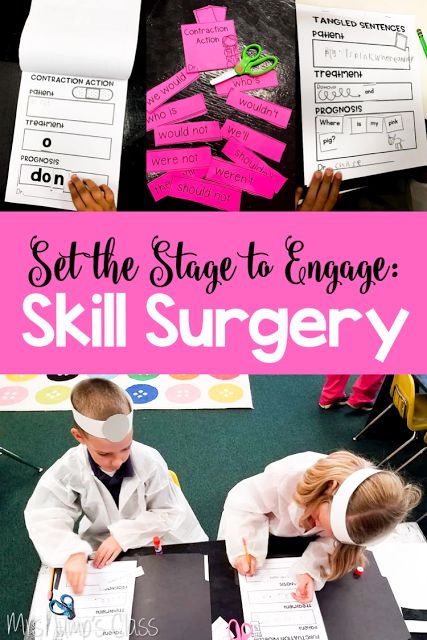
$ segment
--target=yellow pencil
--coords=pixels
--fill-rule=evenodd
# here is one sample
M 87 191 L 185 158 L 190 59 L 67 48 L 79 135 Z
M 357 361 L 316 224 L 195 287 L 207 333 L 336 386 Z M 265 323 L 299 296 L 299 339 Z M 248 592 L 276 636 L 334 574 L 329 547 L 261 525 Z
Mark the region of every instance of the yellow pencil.
M 244 551 L 248 565 L 249 571 L 251 567 L 250 556 L 248 552 L 246 539 L 244 538 L 242 538 L 243 545 Z
M 48 599 L 49 601 L 53 599 L 53 587 L 55 572 L 55 568 L 52 568 L 51 571 L 50 590 L 49 588 L 48 595 Z

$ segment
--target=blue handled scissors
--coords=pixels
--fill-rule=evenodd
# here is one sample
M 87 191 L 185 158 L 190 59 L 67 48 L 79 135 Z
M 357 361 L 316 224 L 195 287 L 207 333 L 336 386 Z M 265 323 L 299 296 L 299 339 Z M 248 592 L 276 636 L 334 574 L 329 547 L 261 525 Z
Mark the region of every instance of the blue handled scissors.
M 243 623 L 241 627 L 236 619 L 231 619 L 228 624 L 229 639 L 244 640 L 248 640 L 253 637 L 252 625 L 247 623 Z M 231 627 L 234 622 L 234 631 L 233 633 Z
M 227 71 L 223 74 L 210 81 L 210 85 L 215 85 L 231 78 L 237 75 L 248 75 L 255 77 L 262 75 L 276 68 L 279 59 L 275 56 L 263 56 L 261 46 L 255 42 L 244 47 L 242 54 L 242 58 L 234 68 Z M 250 54 L 249 51 L 255 51 L 255 54 Z
M 55 599 L 50 600 L 49 604 L 49 608 L 52 613 L 59 616 L 66 616 L 70 620 L 74 619 L 76 615 L 75 613 L 74 600 L 72 596 L 67 594 L 63 594 L 59 600 Z

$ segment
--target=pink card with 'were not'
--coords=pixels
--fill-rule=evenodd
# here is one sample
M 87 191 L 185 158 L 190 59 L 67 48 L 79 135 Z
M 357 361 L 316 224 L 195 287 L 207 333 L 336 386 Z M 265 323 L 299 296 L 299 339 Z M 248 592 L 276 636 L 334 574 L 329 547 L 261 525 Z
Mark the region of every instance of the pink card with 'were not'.
M 168 79 L 148 91 L 146 97 L 146 106 L 147 112 L 152 112 L 182 90 L 200 77 L 198 73 L 190 73 L 184 68 Z
M 259 173 L 264 176 L 269 178 L 272 182 L 275 193 L 278 193 L 288 179 L 271 167 L 257 155 L 232 137 L 225 145 L 222 150 L 222 153 L 239 166 L 247 168 Z
M 222 97 L 227 96 L 232 89 L 236 89 L 240 91 L 251 91 L 263 88 L 270 88 L 277 87 L 279 83 L 276 70 L 272 70 L 260 76 L 250 76 L 248 75 L 236 76 L 220 83 L 215 86 L 216 92 Z
M 280 128 L 286 128 L 292 113 L 292 109 L 287 108 L 265 100 L 244 93 L 233 88 L 228 95 L 227 101 L 227 105 L 231 106 L 244 113 L 252 115 L 268 122 Z
M 195 122 L 186 122 L 178 124 L 165 125 L 156 128 L 154 132 L 155 143 L 156 147 L 171 144 L 184 144 L 194 142 L 203 142 L 221 140 L 222 136 L 219 121 L 197 121 Z
M 224 139 L 235 138 L 247 147 L 260 154 L 275 161 L 279 162 L 287 145 L 279 141 L 272 137 L 262 133 L 252 128 L 236 122 L 227 118 L 221 130 Z
M 207 146 L 195 147 L 183 149 L 176 149 L 148 150 L 147 153 L 146 169 L 147 173 L 156 172 L 178 171 L 195 168 L 201 168 L 209 166 L 211 159 L 211 148 Z
M 228 21 L 216 22 L 204 24 L 185 24 L 181 25 L 181 29 L 187 72 L 195 72 L 226 69 L 234 67 L 238 60 L 235 59 L 235 49 L 237 45 L 237 39 L 233 19 Z
M 149 182 L 148 187 L 155 201 L 157 202 L 170 194 L 170 186 L 174 177 L 179 177 L 177 178 L 185 177 L 202 178 L 206 175 L 207 169 L 194 169 L 178 172 L 168 172 Z
M 275 193 L 273 183 L 270 178 L 259 173 L 237 165 L 233 163 L 216 158 L 212 158 L 212 161 L 209 167 L 206 175 L 206 179 L 221 183 L 236 189 L 240 189 L 252 194 L 271 199 Z
M 240 211 L 241 201 L 241 191 L 205 180 L 185 178 L 175 178 L 172 181 L 169 195 L 176 198 L 192 201 L 217 209 L 228 211 Z
M 156 109 L 150 113 L 147 110 L 147 132 L 158 126 L 166 124 L 171 124 L 201 116 L 206 114 L 207 110 L 203 94 L 197 94 L 190 97 L 177 100 L 166 104 Z
M 197 23 L 206 23 L 218 21 L 225 21 L 227 11 L 227 7 L 222 6 L 210 5 L 206 6 L 195 10 L 193 10 Z

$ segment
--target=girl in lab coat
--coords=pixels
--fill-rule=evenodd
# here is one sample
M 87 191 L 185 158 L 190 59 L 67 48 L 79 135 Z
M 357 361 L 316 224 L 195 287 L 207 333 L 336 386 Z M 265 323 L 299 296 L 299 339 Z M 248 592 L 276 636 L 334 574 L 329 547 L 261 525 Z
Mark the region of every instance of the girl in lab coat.
M 152 544 L 153 536 L 159 536 L 164 544 L 206 541 L 207 537 L 182 492 L 171 480 L 166 463 L 157 451 L 132 439 L 132 402 L 125 392 L 113 382 L 103 379 L 90 379 L 81 382 L 74 388 L 71 397 L 73 415 L 75 423 L 70 431 L 79 444 L 68 451 L 42 476 L 25 510 L 25 520 L 29 534 L 43 563 L 53 567 L 63 567 L 75 593 L 81 593 L 85 583 L 88 556 L 95 551 L 94 566 L 100 568 L 112 562 L 122 551 Z M 73 526 L 81 516 L 77 534 Z
M 407 517 L 408 513 L 420 500 L 421 492 L 416 486 L 404 483 L 396 473 L 375 468 L 370 462 L 347 451 L 338 451 L 327 456 L 318 453 L 308 452 L 291 455 L 267 466 L 264 472 L 241 481 L 229 492 L 224 507 L 218 537 L 225 538 L 229 562 L 243 575 L 253 575 L 266 559 L 269 534 L 286 537 L 318 535 L 317 539 L 309 544 L 302 556 L 292 567 L 297 585 L 294 598 L 302 603 L 311 602 L 314 590 L 322 589 L 326 581 L 340 578 L 357 566 L 365 564 L 364 545 L 384 536 Z M 242 539 L 247 544 L 248 558 L 243 548 Z

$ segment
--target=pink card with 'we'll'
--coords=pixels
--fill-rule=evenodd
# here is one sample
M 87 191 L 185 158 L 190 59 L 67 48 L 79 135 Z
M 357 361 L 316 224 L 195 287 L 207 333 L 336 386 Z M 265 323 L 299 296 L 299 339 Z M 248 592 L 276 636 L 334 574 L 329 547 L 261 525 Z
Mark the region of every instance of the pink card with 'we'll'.
M 288 179 L 271 167 L 257 155 L 232 137 L 225 145 L 222 150 L 222 153 L 239 166 L 247 168 L 259 173 L 264 176 L 269 178 L 272 182 L 275 193 L 278 193 Z
M 207 146 L 182 149 L 147 150 L 147 154 L 146 169 L 147 173 L 156 172 L 179 171 L 194 168 L 200 168 L 209 166 L 211 159 L 211 148 Z
M 216 22 L 204 24 L 187 24 L 181 25 L 181 29 L 186 65 L 187 72 L 197 72 L 211 70 L 220 70 L 234 67 L 239 60 L 238 43 L 233 19 L 228 21 Z
M 146 109 L 150 113 L 156 109 L 182 90 L 200 77 L 200 74 L 196 73 L 190 73 L 185 69 L 183 69 L 162 83 L 154 87 L 147 92 L 146 99 Z
M 169 195 L 176 198 L 192 201 L 217 209 L 228 211 L 240 211 L 241 201 L 241 191 L 229 188 L 225 186 L 206 181 L 206 180 L 183 178 L 174 178 L 171 185 Z
M 202 178 L 206 175 L 207 169 L 191 169 L 186 171 L 176 172 L 168 172 L 149 182 L 148 187 L 155 201 L 157 202 L 165 197 L 169 195 L 171 183 L 174 177 L 185 177 Z
M 244 93 L 236 89 L 232 89 L 229 94 L 227 100 L 227 105 L 231 106 L 247 114 L 253 115 L 274 125 L 281 128 L 286 128 L 292 113 L 291 109 L 273 103 Z
M 159 146 L 171 144 L 184 144 L 194 142 L 203 142 L 221 140 L 222 138 L 219 121 L 197 121 L 195 122 L 186 122 L 178 124 L 165 125 L 156 128 L 154 132 L 155 141 L 155 145 Z
M 260 76 L 255 76 L 253 77 L 248 75 L 236 76 L 220 83 L 214 86 L 217 92 L 220 97 L 227 96 L 232 89 L 236 89 L 240 91 L 251 91 L 263 88 L 270 88 L 277 87 L 279 83 L 276 70 L 272 70 Z
M 207 113 L 207 110 L 203 94 L 197 94 L 190 97 L 177 100 L 166 104 L 156 109 L 150 113 L 147 111 L 147 132 L 160 125 L 171 124 L 198 117 Z
M 279 141 L 272 137 L 255 130 L 249 127 L 236 122 L 227 118 L 221 130 L 224 139 L 235 138 L 247 147 L 260 154 L 275 161 L 279 162 L 287 145 Z
M 274 194 L 274 186 L 270 178 L 259 173 L 239 166 L 233 163 L 215 158 L 213 158 L 206 175 L 206 179 L 221 183 L 236 189 L 237 188 L 252 194 L 271 199 Z

